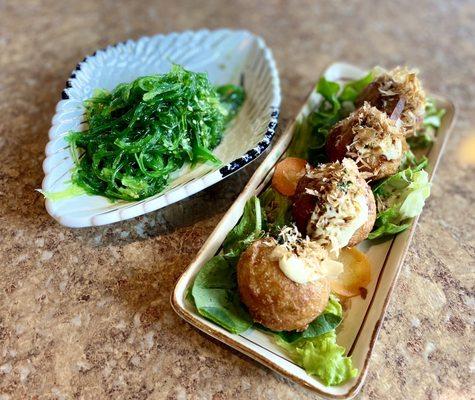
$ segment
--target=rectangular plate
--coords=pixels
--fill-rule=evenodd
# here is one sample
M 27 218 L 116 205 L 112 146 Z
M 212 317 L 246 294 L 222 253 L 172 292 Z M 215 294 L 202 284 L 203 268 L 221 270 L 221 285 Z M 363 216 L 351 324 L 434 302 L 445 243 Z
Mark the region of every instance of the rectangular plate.
M 179 315 L 190 323 L 208 334 L 247 355 L 284 376 L 323 396 L 336 399 L 345 399 L 354 397 L 361 388 L 368 371 L 368 363 L 381 327 L 385 312 L 417 223 L 417 217 L 409 229 L 390 240 L 377 244 L 366 241 L 358 246 L 369 258 L 372 268 L 372 278 L 366 299 L 358 297 L 351 299 L 344 320 L 337 333 L 338 343 L 345 347 L 352 357 L 354 365 L 359 371 L 358 375 L 353 379 L 340 386 L 328 387 L 324 385 L 317 379 L 306 374 L 304 370 L 293 362 L 289 358 L 274 342 L 270 336 L 258 330 L 251 329 L 240 335 L 233 334 L 202 317 L 186 298 L 187 291 L 201 267 L 219 251 L 228 232 L 236 225 L 242 214 L 244 206 L 248 199 L 255 195 L 259 195 L 269 182 L 272 176 L 275 164 L 283 156 L 291 141 L 294 131 L 295 123 L 305 117 L 320 104 L 321 97 L 314 89 L 293 123 L 287 128 L 213 232 L 188 268 L 179 279 L 172 295 L 172 306 Z M 427 169 L 432 179 L 441 155 L 454 119 L 455 109 L 451 102 L 437 96 L 431 96 L 436 100 L 437 106 L 446 110 L 436 141 L 427 155 L 429 162 Z M 330 66 L 323 74 L 330 80 L 342 82 L 360 78 L 368 72 L 348 64 L 337 63 Z

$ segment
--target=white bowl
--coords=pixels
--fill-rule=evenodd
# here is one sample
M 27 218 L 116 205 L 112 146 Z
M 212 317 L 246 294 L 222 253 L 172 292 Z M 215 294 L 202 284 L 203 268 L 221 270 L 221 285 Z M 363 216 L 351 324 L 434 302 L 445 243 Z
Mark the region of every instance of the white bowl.
M 45 176 L 42 186 L 44 192 L 56 192 L 64 190 L 70 185 L 71 173 L 74 164 L 65 136 L 72 130 L 80 130 L 83 126 L 83 101 L 91 97 L 96 88 L 112 89 L 120 83 L 129 82 L 140 76 L 167 72 L 173 62 L 193 71 L 207 72 L 212 83 L 219 85 L 229 83 L 245 85 L 246 100 L 238 115 L 227 130 L 221 143 L 213 152 L 224 163 L 220 168 L 205 164 L 192 169 L 185 167 L 170 183 L 165 191 L 149 198 L 134 202 L 119 201 L 113 202 L 102 196 L 82 195 L 62 200 L 46 200 L 46 208 L 49 214 L 63 225 L 71 227 L 81 227 L 107 224 L 141 215 L 159 209 L 191 195 L 219 181 L 253 161 L 268 147 L 273 137 L 277 123 L 281 98 L 279 77 L 272 54 L 261 38 L 249 32 L 223 29 L 214 31 L 203 30 L 144 37 L 136 41 L 131 40 L 99 50 L 79 63 L 71 75 L 62 94 L 62 99 L 57 105 L 49 135 L 50 140 L 45 149 L 46 158 L 43 164 Z

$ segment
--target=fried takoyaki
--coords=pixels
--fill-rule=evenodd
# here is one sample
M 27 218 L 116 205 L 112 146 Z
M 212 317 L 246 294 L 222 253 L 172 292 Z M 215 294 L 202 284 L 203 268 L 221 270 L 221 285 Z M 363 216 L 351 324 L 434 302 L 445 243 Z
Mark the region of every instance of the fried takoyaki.
M 306 241 L 312 249 L 303 249 L 303 253 L 298 256 L 299 251 L 294 251 L 288 247 L 290 242 L 280 246 L 275 239 L 268 238 L 255 241 L 241 256 L 237 266 L 237 278 L 239 291 L 242 302 L 246 305 L 254 321 L 259 323 L 274 331 L 303 331 L 326 307 L 330 293 L 330 286 L 327 279 L 318 273 L 317 265 L 326 258 L 328 252 L 313 243 Z
M 390 71 L 381 70 L 376 77 L 374 81 L 367 86 L 356 99 L 355 106 L 360 107 L 366 102 L 384 112 L 393 120 L 401 119 L 403 128 L 408 136 L 412 135 L 417 127 L 422 123 L 425 111 L 426 97 L 425 93 L 419 80 L 416 71 L 407 69 L 406 67 L 398 67 Z
M 366 239 L 374 224 L 376 216 L 376 208 L 374 196 L 369 186 L 360 174 L 354 161 L 345 157 L 341 162 L 323 164 L 312 170 L 308 170 L 306 175 L 299 181 L 296 192 L 293 198 L 292 215 L 300 232 L 329 250 L 336 253 L 345 246 L 353 246 Z
M 403 131 L 397 126 L 396 122 L 392 120 L 384 113 L 364 102 L 364 105 L 334 126 L 329 133 L 326 145 L 326 151 L 330 161 L 337 161 L 347 157 L 354 160 L 365 178 L 375 180 L 383 178 L 396 173 L 400 164 L 404 152 L 407 146 Z

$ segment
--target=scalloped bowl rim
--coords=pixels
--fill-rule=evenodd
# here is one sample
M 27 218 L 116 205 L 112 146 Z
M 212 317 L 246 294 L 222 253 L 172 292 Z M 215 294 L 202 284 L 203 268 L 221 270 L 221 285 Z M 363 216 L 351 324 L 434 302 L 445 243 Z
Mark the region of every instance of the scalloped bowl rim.
M 271 91 L 270 109 L 267 118 L 268 122 L 266 130 L 262 135 L 257 145 L 249 149 L 245 153 L 218 169 L 207 173 L 177 187 L 136 202 L 123 203 L 114 209 L 92 214 L 88 217 L 63 216 L 55 211 L 55 200 L 45 199 L 45 206 L 48 213 L 62 225 L 70 227 L 82 227 L 103 225 L 133 218 L 157 210 L 198 192 L 218 182 L 236 172 L 256 159 L 268 148 L 274 136 L 278 122 L 281 100 L 280 81 L 277 68 L 271 51 L 262 38 L 246 30 L 219 29 L 215 30 L 201 29 L 199 30 L 189 30 L 141 37 L 135 41 L 131 39 L 113 44 L 96 51 L 79 62 L 71 73 L 61 94 L 61 100 L 57 103 L 49 132 L 49 140 L 45 148 L 45 159 L 43 163 L 43 170 L 45 174 L 42 185 L 44 191 L 51 172 L 49 164 L 49 158 L 55 151 L 50 152 L 49 145 L 59 137 L 53 137 L 52 133 L 57 129 L 61 122 L 59 119 L 65 102 L 70 100 L 69 91 L 76 79 L 76 72 L 82 68 L 87 62 L 99 56 L 105 55 L 121 45 L 139 46 L 144 42 L 155 40 L 162 40 L 170 36 L 191 35 L 233 34 L 248 36 L 254 40 L 267 64 L 272 82 Z

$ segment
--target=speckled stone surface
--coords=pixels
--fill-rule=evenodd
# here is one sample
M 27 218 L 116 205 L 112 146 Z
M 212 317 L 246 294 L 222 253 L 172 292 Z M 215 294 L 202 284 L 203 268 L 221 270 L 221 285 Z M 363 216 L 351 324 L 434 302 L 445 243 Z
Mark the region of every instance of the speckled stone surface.
M 226 1 L 202 2 L 177 0 L 164 2 L 136 1 L 0 1 L 0 399 L 279 399 L 314 398 L 301 388 L 196 331 L 176 316 L 168 301 L 175 282 L 253 171 L 247 170 L 187 200 L 160 211 L 130 221 L 106 227 L 72 230 L 60 226 L 46 214 L 41 195 L 33 190 L 41 186 L 43 151 L 51 118 L 65 80 L 78 61 L 96 49 L 115 42 L 144 35 L 193 28 L 224 26 L 249 29 L 263 36 L 274 52 L 281 75 L 283 92 L 282 126 L 297 110 L 313 82 L 327 63 L 343 59 L 365 66 L 407 63 L 419 67 L 427 87 L 457 101 L 459 117 L 434 183 L 432 195 L 423 214 L 396 289 L 360 399 L 475 399 L 474 384 L 474 241 L 475 167 L 460 164 L 457 155 L 465 140 L 475 134 L 475 1 L 400 1 L 396 2 L 348 1 Z

